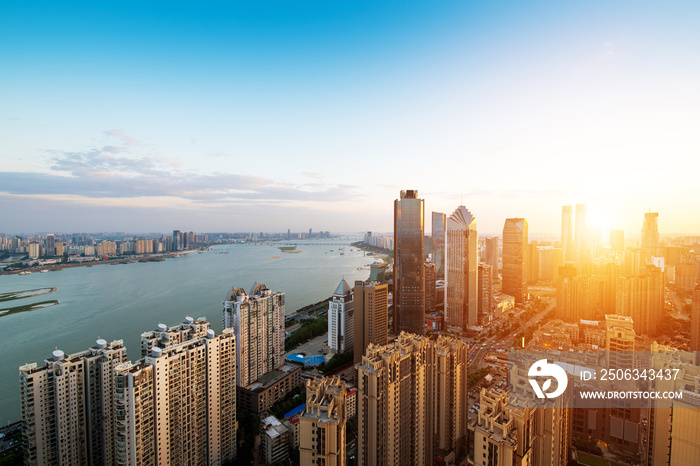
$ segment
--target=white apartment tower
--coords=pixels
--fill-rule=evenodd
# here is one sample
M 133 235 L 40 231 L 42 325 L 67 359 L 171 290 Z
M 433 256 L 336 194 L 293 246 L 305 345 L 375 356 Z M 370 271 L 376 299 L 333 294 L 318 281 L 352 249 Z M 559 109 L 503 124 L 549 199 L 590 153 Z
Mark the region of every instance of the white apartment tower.
M 335 291 L 329 304 L 328 321 L 328 345 L 333 352 L 338 353 L 342 353 L 352 350 L 354 345 L 354 311 L 353 292 L 345 280 L 342 279 Z
M 238 385 L 244 387 L 255 381 L 264 374 L 283 365 L 284 361 L 284 331 L 285 297 L 284 293 L 271 291 L 263 284 L 255 283 L 249 295 L 241 288 L 233 288 L 228 294 L 224 302 L 223 319 L 225 328 L 233 328 L 237 342 L 236 361 L 236 378 Z
M 86 351 L 66 356 L 62 350 L 55 350 L 51 359 L 46 360 L 44 366 L 39 367 L 35 362 L 20 367 L 21 407 L 22 415 L 24 460 L 27 465 L 61 464 L 81 465 L 113 464 L 115 460 L 114 446 L 115 442 L 113 423 L 115 418 L 114 401 L 114 367 L 126 361 L 126 350 L 121 339 L 108 344 L 105 340 L 99 339 L 94 346 Z
M 115 368 L 116 433 L 116 465 L 156 465 L 199 464 L 220 465 L 236 457 L 236 375 L 235 366 L 236 340 L 232 329 L 226 329 L 218 337 L 213 330 L 207 328 L 204 335 L 163 347 L 153 345 L 151 354 L 136 362 L 121 364 Z

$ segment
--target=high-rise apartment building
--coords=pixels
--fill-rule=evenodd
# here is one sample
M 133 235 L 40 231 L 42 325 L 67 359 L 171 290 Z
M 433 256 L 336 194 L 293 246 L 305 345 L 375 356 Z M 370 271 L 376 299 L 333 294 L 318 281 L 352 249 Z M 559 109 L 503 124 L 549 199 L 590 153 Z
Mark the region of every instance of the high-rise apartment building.
M 394 243 L 393 329 L 396 334 L 405 331 L 420 334 L 425 334 L 425 288 L 424 259 L 424 200 L 418 198 L 418 192 L 414 190 L 408 190 L 400 192 L 400 198 L 394 201 Z
M 179 230 L 173 230 L 172 241 L 172 251 L 176 251 L 184 249 L 183 239 L 183 235 L 181 231 Z
M 437 280 L 445 280 L 445 244 L 446 222 L 446 214 L 438 212 L 432 212 L 432 245 L 433 263 L 435 264 L 436 270 L 435 275 Z
M 528 244 L 528 226 L 527 221 L 523 218 L 508 218 L 505 222 L 503 230 L 503 260 L 502 289 L 503 293 L 513 296 L 517 304 L 524 303 L 527 292 L 527 275 L 526 252 Z
M 342 466 L 346 464 L 346 384 L 339 377 L 307 380 L 306 393 L 306 406 L 299 419 L 299 437 L 300 465 L 313 465 Z
M 359 363 L 369 344 L 384 345 L 388 342 L 388 285 L 371 282 L 356 281 L 354 288 L 354 362 Z
M 233 288 L 228 294 L 224 302 L 223 319 L 225 328 L 233 328 L 236 336 L 236 367 L 237 375 L 236 379 L 239 386 L 246 387 L 264 374 L 284 364 L 284 332 L 285 298 L 284 293 L 271 291 L 263 284 L 255 283 L 249 295 L 241 288 Z
M 353 294 L 352 290 L 344 279 L 342 279 L 335 291 L 329 304 L 328 319 L 328 345 L 331 350 L 336 353 L 341 353 L 354 350 L 354 307 Z
M 483 263 L 479 263 L 478 268 L 478 292 L 479 296 L 478 301 L 478 320 L 480 323 L 486 321 L 491 314 L 493 297 L 493 293 L 492 289 L 493 285 L 492 274 L 492 269 L 490 265 Z
M 573 213 L 571 205 L 562 206 L 562 216 L 561 239 L 561 248 L 564 253 L 564 262 L 572 261 L 576 261 L 576 257 L 574 239 L 574 227 L 572 215 Z
M 100 339 L 95 346 L 86 351 L 66 356 L 62 350 L 54 350 L 52 359 L 47 359 L 42 367 L 32 363 L 20 367 L 21 407 L 22 414 L 24 462 L 29 465 L 60 464 L 80 465 L 112 464 L 116 461 L 114 424 L 116 415 L 114 401 L 114 367 L 126 360 L 126 350 L 121 339 L 110 343 Z
M 198 464 L 219 465 L 233 460 L 236 455 L 236 340 L 232 329 L 225 329 L 218 337 L 213 330 L 206 328 L 206 335 L 164 347 L 158 346 L 159 342 L 151 348 L 151 354 L 133 364 L 124 362 L 115 368 L 116 464 L 132 465 L 149 464 Z
M 384 346 L 369 345 L 358 369 L 358 459 L 360 465 L 415 464 L 428 465 L 440 461 L 450 464 L 462 453 L 462 446 L 467 437 L 467 376 L 468 354 L 467 345 L 460 340 L 444 336 L 438 336 L 437 340 L 413 334 L 401 333 L 396 341 Z
M 590 255 L 588 248 L 587 206 L 584 204 L 576 204 L 575 229 L 575 252 L 577 256 L 577 264 L 587 263 Z M 566 262 L 570 261 L 567 257 Z
M 634 323 L 634 328 L 637 334 L 644 335 L 650 335 L 655 333 L 664 315 L 664 278 L 662 270 L 649 264 L 641 268 L 639 276 L 622 276 L 617 279 L 615 301 L 615 314 L 632 317 Z
M 460 205 L 447 220 L 446 241 L 446 275 L 447 281 L 445 291 L 445 320 L 448 327 L 457 327 L 463 330 L 478 323 L 478 244 L 476 219 L 466 207 Z
M 511 390 L 501 393 L 482 389 L 477 417 L 470 426 L 474 437 L 473 464 L 478 466 L 513 465 L 562 466 L 569 463 L 572 439 L 572 410 L 566 408 L 571 396 L 571 388 L 558 398 L 542 400 L 535 404 L 530 396 L 524 394 L 523 390 L 529 390 L 528 375 L 516 366 L 510 370 Z

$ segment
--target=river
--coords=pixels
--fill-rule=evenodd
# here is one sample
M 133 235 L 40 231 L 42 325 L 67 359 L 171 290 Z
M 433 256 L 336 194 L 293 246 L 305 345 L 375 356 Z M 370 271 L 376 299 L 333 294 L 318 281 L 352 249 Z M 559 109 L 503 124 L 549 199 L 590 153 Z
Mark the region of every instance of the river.
M 69 268 L 55 272 L 0 276 L 0 293 L 55 287 L 55 292 L 39 296 L 0 303 L 1 308 L 57 299 L 60 304 L 46 308 L 0 317 L 0 426 L 20 419 L 19 366 L 33 361 L 42 365 L 56 347 L 69 354 L 87 349 L 100 337 L 109 341 L 123 338 L 130 361 L 140 359 L 140 334 L 155 329 L 159 321 L 171 326 L 182 322 L 186 316 L 207 317 L 216 333 L 222 331 L 222 301 L 233 286 L 250 290 L 255 282 L 265 283 L 271 290 L 285 292 L 287 315 L 306 305 L 328 298 L 343 277 L 352 286 L 354 280 L 365 280 L 369 275 L 368 265 L 375 259 L 348 244 L 358 238 L 340 239 L 294 241 L 300 253 L 284 253 L 273 243 L 221 245 L 199 254 L 195 252 L 157 262 L 112 265 L 102 264 L 86 267 Z M 341 255 L 341 242 L 347 244 Z

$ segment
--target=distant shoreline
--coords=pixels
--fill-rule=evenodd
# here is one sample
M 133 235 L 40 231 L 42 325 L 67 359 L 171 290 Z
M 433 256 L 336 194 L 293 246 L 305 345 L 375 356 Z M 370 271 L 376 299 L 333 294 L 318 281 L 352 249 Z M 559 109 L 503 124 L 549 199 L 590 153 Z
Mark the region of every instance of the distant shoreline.
M 173 257 L 196 252 L 200 252 L 200 250 L 188 250 L 184 251 L 180 251 L 154 255 L 126 256 L 112 259 L 67 263 L 49 264 L 38 266 L 25 268 L 9 271 L 6 270 L 0 271 L 0 275 L 16 275 L 22 272 L 29 272 L 36 273 L 42 270 L 59 271 L 65 268 L 83 267 L 96 265 L 109 264 L 130 263 L 143 261 L 144 262 L 158 262 L 158 259 L 164 259 L 168 257 Z

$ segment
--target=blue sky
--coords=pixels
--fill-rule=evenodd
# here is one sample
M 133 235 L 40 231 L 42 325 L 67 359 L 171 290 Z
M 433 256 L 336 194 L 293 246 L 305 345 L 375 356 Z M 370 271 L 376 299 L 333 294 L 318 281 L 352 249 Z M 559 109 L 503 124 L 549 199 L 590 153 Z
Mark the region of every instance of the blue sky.
M 393 201 L 401 189 L 418 189 L 428 211 L 452 212 L 462 201 L 476 216 L 480 233 L 500 232 L 505 217 L 524 216 L 534 234 L 559 231 L 561 204 L 589 203 L 589 216 L 604 228 L 622 228 L 635 235 L 648 208 L 659 211 L 661 233 L 700 233 L 700 188 L 693 178 L 700 165 L 700 35 L 698 2 L 268 2 L 102 2 L 92 3 L 4 2 L 0 7 L 0 171 L 0 231 L 11 233 L 42 231 L 167 231 L 176 228 L 200 231 L 391 230 Z

